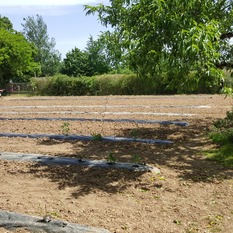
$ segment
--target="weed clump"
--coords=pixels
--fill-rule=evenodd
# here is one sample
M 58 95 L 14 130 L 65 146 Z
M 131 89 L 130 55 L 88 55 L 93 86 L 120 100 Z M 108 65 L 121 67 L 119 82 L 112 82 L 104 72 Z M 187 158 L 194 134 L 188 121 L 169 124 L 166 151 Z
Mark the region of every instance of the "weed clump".
M 233 168 L 233 108 L 232 110 L 227 112 L 225 117 L 224 119 L 220 119 L 215 122 L 214 123 L 214 128 L 212 132 L 211 132 L 209 136 L 211 140 L 219 146 L 219 148 L 210 152 L 207 153 L 208 158 L 209 158 L 216 161 L 228 166 L 232 166 Z

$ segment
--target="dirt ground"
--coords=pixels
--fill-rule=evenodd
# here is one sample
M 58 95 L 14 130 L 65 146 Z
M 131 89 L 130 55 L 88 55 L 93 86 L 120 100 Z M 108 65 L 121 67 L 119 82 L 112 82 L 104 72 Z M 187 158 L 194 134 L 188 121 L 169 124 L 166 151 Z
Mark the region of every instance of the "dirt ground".
M 233 171 L 206 159 L 203 153 L 215 147 L 208 138 L 208 134 L 212 126 L 214 120 L 225 117 L 225 112 L 232 109 L 233 99 L 218 95 L 178 95 L 176 96 L 113 96 L 91 97 L 0 97 L 0 133 L 49 134 L 66 134 L 87 135 L 99 134 L 107 136 L 136 137 L 140 138 L 172 140 L 174 143 L 170 145 L 150 144 L 132 142 L 74 141 L 60 141 L 43 138 L 37 139 L 0 137 L 0 152 L 19 152 L 92 159 L 106 159 L 111 152 L 121 162 L 133 162 L 133 157 L 139 156 L 142 162 L 156 167 L 162 170 L 160 174 L 112 169 L 89 168 L 77 166 L 44 166 L 29 162 L 17 162 L 0 160 L 0 175 L 1 179 L 0 196 L 0 209 L 31 215 L 42 216 L 49 213 L 53 218 L 106 229 L 111 232 L 156 233 L 185 232 L 189 233 L 200 232 L 218 232 L 231 233 L 233 228 Z M 55 118 L 126 119 L 161 120 L 188 122 L 189 126 L 150 124 L 142 124 L 131 122 L 112 122 L 53 120 L 46 121 L 29 119 L 27 118 Z M 1 227 L 0 232 L 8 232 Z

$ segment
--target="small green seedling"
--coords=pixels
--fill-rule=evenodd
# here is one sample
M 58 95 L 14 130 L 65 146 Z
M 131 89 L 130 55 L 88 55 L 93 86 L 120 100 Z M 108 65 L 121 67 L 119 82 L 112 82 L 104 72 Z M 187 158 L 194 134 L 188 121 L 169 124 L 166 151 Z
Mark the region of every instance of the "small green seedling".
M 115 155 L 111 152 L 109 153 L 107 158 L 108 164 L 112 165 L 116 163 L 116 159 Z
M 93 134 L 92 136 L 94 141 L 102 141 L 103 139 L 102 135 L 100 134 Z
M 141 157 L 138 155 L 133 155 L 132 158 L 133 163 L 137 164 L 141 164 Z
M 159 176 L 159 180 L 165 180 L 167 179 L 163 176 Z
M 61 126 L 62 134 L 66 136 L 69 135 L 70 131 L 70 123 L 68 122 L 64 122 Z
M 178 224 L 176 225 L 181 225 L 181 220 L 174 220 L 173 223 Z
M 136 138 L 139 136 L 140 132 L 138 129 L 132 129 L 132 131 L 131 129 L 129 133 L 131 137 Z
M 151 191 L 147 188 L 141 188 L 140 191 L 145 193 L 146 192 Z

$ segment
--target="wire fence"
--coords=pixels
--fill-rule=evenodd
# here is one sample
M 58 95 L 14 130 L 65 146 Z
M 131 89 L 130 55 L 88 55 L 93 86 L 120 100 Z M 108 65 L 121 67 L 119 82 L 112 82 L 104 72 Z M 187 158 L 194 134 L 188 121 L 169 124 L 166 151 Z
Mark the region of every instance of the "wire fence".
M 16 83 L 10 82 L 12 83 L 9 83 L 6 87 L 7 92 L 10 94 L 27 94 L 31 93 L 32 90 L 30 84 L 28 83 Z

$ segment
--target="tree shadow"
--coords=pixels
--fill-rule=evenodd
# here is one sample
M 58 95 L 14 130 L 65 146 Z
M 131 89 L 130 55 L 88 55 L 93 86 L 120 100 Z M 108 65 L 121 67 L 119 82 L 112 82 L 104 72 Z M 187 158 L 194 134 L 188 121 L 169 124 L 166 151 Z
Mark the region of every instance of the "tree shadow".
M 33 173 L 36 177 L 45 178 L 49 178 L 51 182 L 56 182 L 58 185 L 58 189 L 62 190 L 68 187 L 74 187 L 76 188 L 72 195 L 75 199 L 81 196 L 87 195 L 93 192 L 100 191 L 113 194 L 118 193 L 126 189 L 128 185 L 132 182 L 136 180 L 146 172 L 139 172 L 141 171 L 133 172 L 129 170 L 119 169 L 114 169 L 90 167 L 85 167 L 77 165 L 47 165 L 35 164 L 30 168 L 30 173 Z
M 193 120 L 189 126 L 183 127 L 172 125 L 150 126 L 144 127 L 143 125 L 136 127 L 137 133 L 137 137 L 143 138 L 171 140 L 175 143 L 169 145 L 151 144 L 147 144 L 135 142 L 114 142 L 96 141 L 72 142 L 73 154 L 67 155 L 68 157 L 105 160 L 109 153 L 113 153 L 117 160 L 121 162 L 133 162 L 133 155 L 139 155 L 143 163 L 161 168 L 165 167 L 174 170 L 178 175 L 178 179 L 195 182 L 219 182 L 224 179 L 232 179 L 233 171 L 228 168 L 213 162 L 206 159 L 203 151 L 211 148 L 211 143 L 208 139 L 208 134 L 211 123 L 211 119 L 206 118 L 201 120 L 199 119 Z M 58 183 L 59 189 L 63 189 L 67 187 L 75 187 L 76 191 L 71 194 L 76 198 L 99 190 L 109 193 L 116 193 L 121 192 L 134 182 L 141 179 L 145 172 L 136 172 L 119 169 L 112 169 L 90 168 L 78 166 L 42 166 L 37 164 L 31 167 L 31 172 L 37 176 L 49 178 L 53 182 Z M 120 131 L 118 136 L 129 137 L 132 132 L 132 128 L 125 128 Z M 59 143 L 56 141 L 46 139 L 38 142 L 43 145 L 49 145 Z

